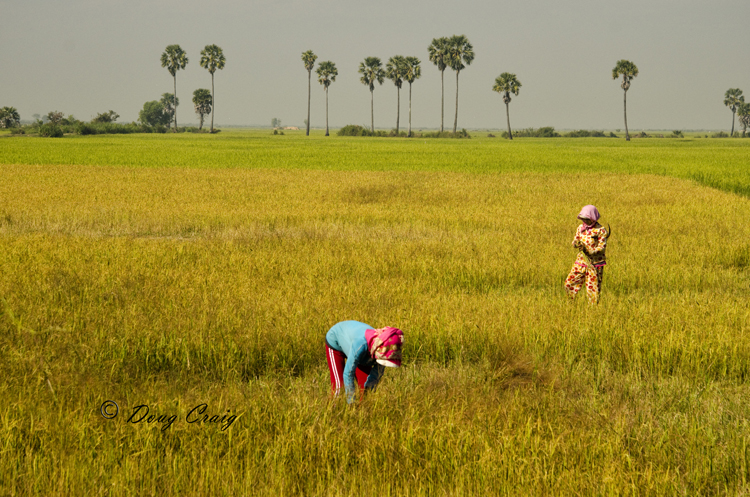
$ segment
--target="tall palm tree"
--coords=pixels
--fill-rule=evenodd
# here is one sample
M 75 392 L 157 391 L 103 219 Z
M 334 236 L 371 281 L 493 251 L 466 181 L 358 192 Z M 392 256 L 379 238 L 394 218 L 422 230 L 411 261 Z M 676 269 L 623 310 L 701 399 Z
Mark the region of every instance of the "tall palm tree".
M 734 121 L 735 113 L 739 105 L 744 102 L 744 98 L 742 90 L 735 88 L 727 90 L 725 94 L 724 105 L 729 107 L 733 114 L 732 125 L 730 136 L 733 136 L 734 132 Z
M 421 77 L 421 73 L 420 60 L 416 57 L 405 57 L 405 69 L 404 78 L 409 84 L 409 125 L 408 136 L 412 137 L 411 126 L 412 93 L 412 85 L 415 80 Z
M 639 74 L 638 69 L 635 64 L 627 60 L 623 59 L 618 61 L 612 71 L 612 75 L 613 79 L 617 79 L 622 74 L 623 80 L 620 87 L 624 90 L 624 120 L 626 132 L 626 141 L 630 141 L 627 123 L 626 98 L 627 92 L 630 87 L 631 80 Z
M 397 55 L 398 56 L 391 57 L 386 65 L 386 77 L 391 80 L 397 88 L 397 112 L 396 133 L 398 136 L 400 117 L 400 89 L 401 89 L 404 77 L 406 61 L 403 56 Z
M 323 86 L 326 93 L 326 132 L 325 136 L 329 136 L 328 111 L 328 90 L 331 83 L 334 82 L 338 73 L 337 69 L 334 63 L 330 61 L 320 62 L 316 71 L 318 77 L 318 82 Z
M 449 44 L 449 40 L 445 37 L 433 39 L 428 49 L 429 56 L 429 60 L 437 66 L 441 73 L 441 123 L 440 132 L 444 132 L 444 72 L 447 66 L 447 57 Z
M 738 104 L 737 113 L 741 127 L 742 125 L 743 131 L 742 136 L 744 137 L 747 129 L 750 125 L 750 103 L 743 103 Z
M 509 139 L 512 140 L 512 134 L 509 117 L 509 104 L 511 100 L 511 94 L 518 96 L 521 85 L 515 74 L 505 72 L 496 78 L 495 83 L 492 90 L 497 92 L 503 94 L 503 101 L 506 106 L 506 113 Z
M 472 45 L 464 35 L 454 35 L 449 41 L 447 64 L 456 72 L 456 105 L 453 132 L 455 135 L 457 127 L 458 103 L 458 80 L 460 71 L 472 63 L 475 56 Z
M 181 69 L 185 68 L 188 62 L 186 54 L 179 45 L 174 44 L 172 45 L 168 45 L 161 56 L 161 63 L 162 67 L 166 67 L 174 79 L 174 96 L 176 101 L 176 72 Z M 177 124 L 176 111 L 177 103 L 175 100 L 174 105 L 175 110 L 174 115 L 175 132 L 177 132 Z
M 380 58 L 376 57 L 366 57 L 364 61 L 360 63 L 358 71 L 362 76 L 359 81 L 368 86 L 371 93 L 371 129 L 374 134 L 374 90 L 376 82 L 382 85 L 385 79 L 385 75 Z
M 310 50 L 302 53 L 301 58 L 304 64 L 305 68 L 308 72 L 308 108 L 306 126 L 306 136 L 309 136 L 310 124 L 310 111 L 311 89 L 311 73 L 314 67 L 317 56 Z
M 206 45 L 204 49 L 201 52 L 200 66 L 208 70 L 212 78 L 211 101 L 211 108 L 215 111 L 214 89 L 214 74 L 217 69 L 223 69 L 225 65 L 226 60 L 222 49 L 213 43 L 212 45 Z M 214 118 L 215 112 L 211 113 L 211 128 L 210 132 L 214 133 Z

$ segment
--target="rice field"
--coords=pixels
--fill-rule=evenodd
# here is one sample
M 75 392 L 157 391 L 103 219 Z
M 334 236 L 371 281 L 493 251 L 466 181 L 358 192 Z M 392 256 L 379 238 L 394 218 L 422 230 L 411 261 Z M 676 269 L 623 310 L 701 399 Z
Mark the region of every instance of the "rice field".
M 410 140 L 284 135 L 228 131 L 216 136 L 112 136 L 0 139 L 0 362 L 5 373 L 0 381 L 0 494 L 105 495 L 586 495 L 597 494 L 741 495 L 750 493 L 750 344 L 747 303 L 750 257 L 748 149 L 743 140 L 520 139 Z M 354 407 L 331 397 L 322 337 L 331 325 L 347 318 L 405 330 L 405 367 L 388 371 L 377 391 Z M 567 301 L 561 287 L 576 253 L 570 246 L 579 208 L 595 203 L 612 229 L 601 305 Z M 119 416 L 106 420 L 99 409 L 106 400 L 118 402 Z

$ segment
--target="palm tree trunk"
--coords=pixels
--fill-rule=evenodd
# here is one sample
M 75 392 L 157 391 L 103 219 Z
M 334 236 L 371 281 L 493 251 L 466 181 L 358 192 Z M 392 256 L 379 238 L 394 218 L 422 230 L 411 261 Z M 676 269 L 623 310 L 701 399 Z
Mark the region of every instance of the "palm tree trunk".
M 412 96 L 412 83 L 410 83 L 409 90 L 409 120 L 408 137 L 412 136 L 411 128 L 411 124 Z
M 733 108 L 732 113 L 733 114 L 732 125 L 730 135 L 730 137 L 732 137 L 734 133 L 735 114 L 735 110 Z
M 630 141 L 630 137 L 629 135 L 627 121 L 626 100 L 627 90 L 625 90 L 624 93 L 624 120 L 626 132 L 626 141 Z
M 174 80 L 174 93 L 173 97 L 174 115 L 174 121 L 175 127 L 174 131 L 176 134 L 177 130 L 177 126 L 176 111 L 177 104 L 176 99 L 177 101 L 176 92 L 176 75 L 175 73 Z
M 306 132 L 306 136 L 309 136 L 310 122 L 310 112 L 311 90 L 311 70 L 308 70 L 308 108 L 307 119 Z
M 455 135 L 457 127 L 458 102 L 458 92 L 459 88 L 458 83 L 458 79 L 460 71 L 456 71 L 456 101 L 455 116 L 454 121 L 453 134 Z
M 374 93 L 372 89 L 371 91 L 371 130 L 374 134 L 374 106 L 373 102 L 374 98 Z
M 214 74 L 212 73 L 212 96 L 211 117 L 211 127 L 210 132 L 213 133 L 214 131 L 214 120 L 215 110 L 214 89 Z M 202 126 L 202 121 L 201 123 L 201 128 Z
M 200 122 L 199 131 L 203 129 L 202 128 L 204 121 L 204 116 L 203 114 L 199 114 L 200 118 Z
M 512 134 L 509 117 L 509 105 L 506 101 L 505 106 L 506 104 L 506 112 L 508 131 L 508 136 L 511 141 L 513 139 Z
M 326 92 L 326 132 L 325 136 L 329 136 L 329 132 L 328 115 L 328 87 L 325 88 Z
M 441 72 L 441 123 L 440 132 L 442 133 L 444 130 L 444 68 Z
M 397 137 L 398 135 L 399 130 L 400 114 L 400 89 L 401 88 L 397 87 L 397 113 L 396 132 Z

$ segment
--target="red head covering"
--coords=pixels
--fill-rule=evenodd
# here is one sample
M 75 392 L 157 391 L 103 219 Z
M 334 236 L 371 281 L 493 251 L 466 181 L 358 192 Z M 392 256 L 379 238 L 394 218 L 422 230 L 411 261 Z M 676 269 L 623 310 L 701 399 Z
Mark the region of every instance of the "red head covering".
M 392 327 L 387 327 L 380 329 L 366 329 L 365 336 L 370 354 L 379 364 L 391 367 L 397 367 L 401 365 L 401 350 L 404 339 L 403 333 L 400 329 Z

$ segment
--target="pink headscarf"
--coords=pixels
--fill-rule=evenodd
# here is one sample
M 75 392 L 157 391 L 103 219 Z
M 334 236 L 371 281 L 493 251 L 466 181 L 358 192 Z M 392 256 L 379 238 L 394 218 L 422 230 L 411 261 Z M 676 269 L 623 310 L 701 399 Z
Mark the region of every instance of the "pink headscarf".
M 369 329 L 365 331 L 365 337 L 371 356 L 379 363 L 385 366 L 393 367 L 397 367 L 401 365 L 401 348 L 404 341 L 403 333 L 400 329 L 392 327 L 386 327 L 381 329 Z
M 596 223 L 600 216 L 600 215 L 597 209 L 594 205 L 585 205 L 582 209 L 578 216 L 578 219 L 588 219 L 592 221 L 591 225 L 585 225 L 589 228 L 593 227 Z

